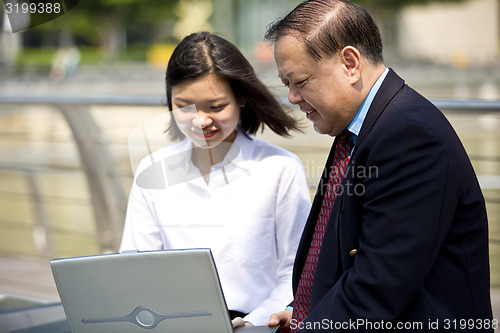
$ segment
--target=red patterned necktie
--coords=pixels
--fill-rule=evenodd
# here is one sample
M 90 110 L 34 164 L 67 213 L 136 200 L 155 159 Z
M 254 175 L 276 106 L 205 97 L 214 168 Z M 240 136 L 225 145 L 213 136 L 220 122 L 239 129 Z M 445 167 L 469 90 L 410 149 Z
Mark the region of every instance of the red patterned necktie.
M 322 204 L 310 247 L 298 286 L 294 302 L 293 317 L 292 317 L 297 324 L 304 320 L 310 309 L 310 300 L 313 282 L 316 270 L 317 262 L 328 220 L 330 214 L 343 176 L 350 158 L 350 133 L 345 129 L 338 137 L 333 163 L 326 192 Z M 299 329 L 292 329 L 291 332 L 297 332 Z

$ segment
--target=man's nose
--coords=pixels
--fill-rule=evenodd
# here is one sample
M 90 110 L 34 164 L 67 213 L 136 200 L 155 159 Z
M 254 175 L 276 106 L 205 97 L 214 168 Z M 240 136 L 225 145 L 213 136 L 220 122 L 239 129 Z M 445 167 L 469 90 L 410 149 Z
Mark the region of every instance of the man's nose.
M 289 89 L 288 99 L 290 103 L 295 105 L 299 103 L 303 100 L 301 95 L 296 87 L 294 87 L 290 86 Z

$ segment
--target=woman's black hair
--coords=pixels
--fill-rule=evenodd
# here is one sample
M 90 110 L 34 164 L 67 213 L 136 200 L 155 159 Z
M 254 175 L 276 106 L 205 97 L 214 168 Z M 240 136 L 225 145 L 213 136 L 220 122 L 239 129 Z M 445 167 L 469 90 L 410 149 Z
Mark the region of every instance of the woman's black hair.
M 240 112 L 240 127 L 247 133 L 254 134 L 265 124 L 275 133 L 282 136 L 289 136 L 289 130 L 300 130 L 296 119 L 286 112 L 276 98 L 258 78 L 253 68 L 243 55 L 233 44 L 221 37 L 207 32 L 201 32 L 192 34 L 184 38 L 176 47 L 169 61 L 166 72 L 166 91 L 168 108 L 172 111 L 172 87 L 178 84 L 201 77 L 208 74 L 214 74 L 228 82 L 237 101 L 241 101 L 245 103 Z M 167 132 L 171 139 L 178 140 L 185 138 L 172 116 Z

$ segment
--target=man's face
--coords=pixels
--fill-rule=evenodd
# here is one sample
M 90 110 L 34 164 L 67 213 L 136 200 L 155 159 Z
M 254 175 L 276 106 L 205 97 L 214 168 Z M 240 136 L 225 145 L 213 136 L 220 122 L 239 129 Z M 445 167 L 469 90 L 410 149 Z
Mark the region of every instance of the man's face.
M 311 121 L 317 133 L 333 136 L 340 134 L 350 123 L 354 117 L 360 104 L 357 100 L 356 91 L 348 77 L 349 65 L 338 55 L 316 62 L 307 52 L 304 43 L 292 36 L 285 36 L 278 39 L 275 46 L 275 58 L 280 78 L 289 90 L 288 98 L 291 103 L 298 106 L 306 115 L 307 119 Z

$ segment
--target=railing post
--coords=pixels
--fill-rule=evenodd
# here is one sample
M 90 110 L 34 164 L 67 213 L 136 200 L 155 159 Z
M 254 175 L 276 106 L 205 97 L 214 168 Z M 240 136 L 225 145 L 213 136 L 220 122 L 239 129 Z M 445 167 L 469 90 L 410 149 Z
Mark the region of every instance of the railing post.
M 33 206 L 35 224 L 33 227 L 33 238 L 36 249 L 41 254 L 49 258 L 53 256 L 53 250 L 51 232 L 51 228 L 47 214 L 47 213 L 42 195 L 36 179 L 36 171 L 34 170 L 28 169 L 23 171 L 25 174 L 29 186 L 31 199 Z
M 120 244 L 126 207 L 126 198 L 120 180 L 119 174 L 106 143 L 105 139 L 93 118 L 88 107 L 63 105 L 57 105 L 71 129 L 80 153 L 81 160 L 88 184 L 94 211 L 98 240 L 101 251 L 106 252 L 116 252 Z

